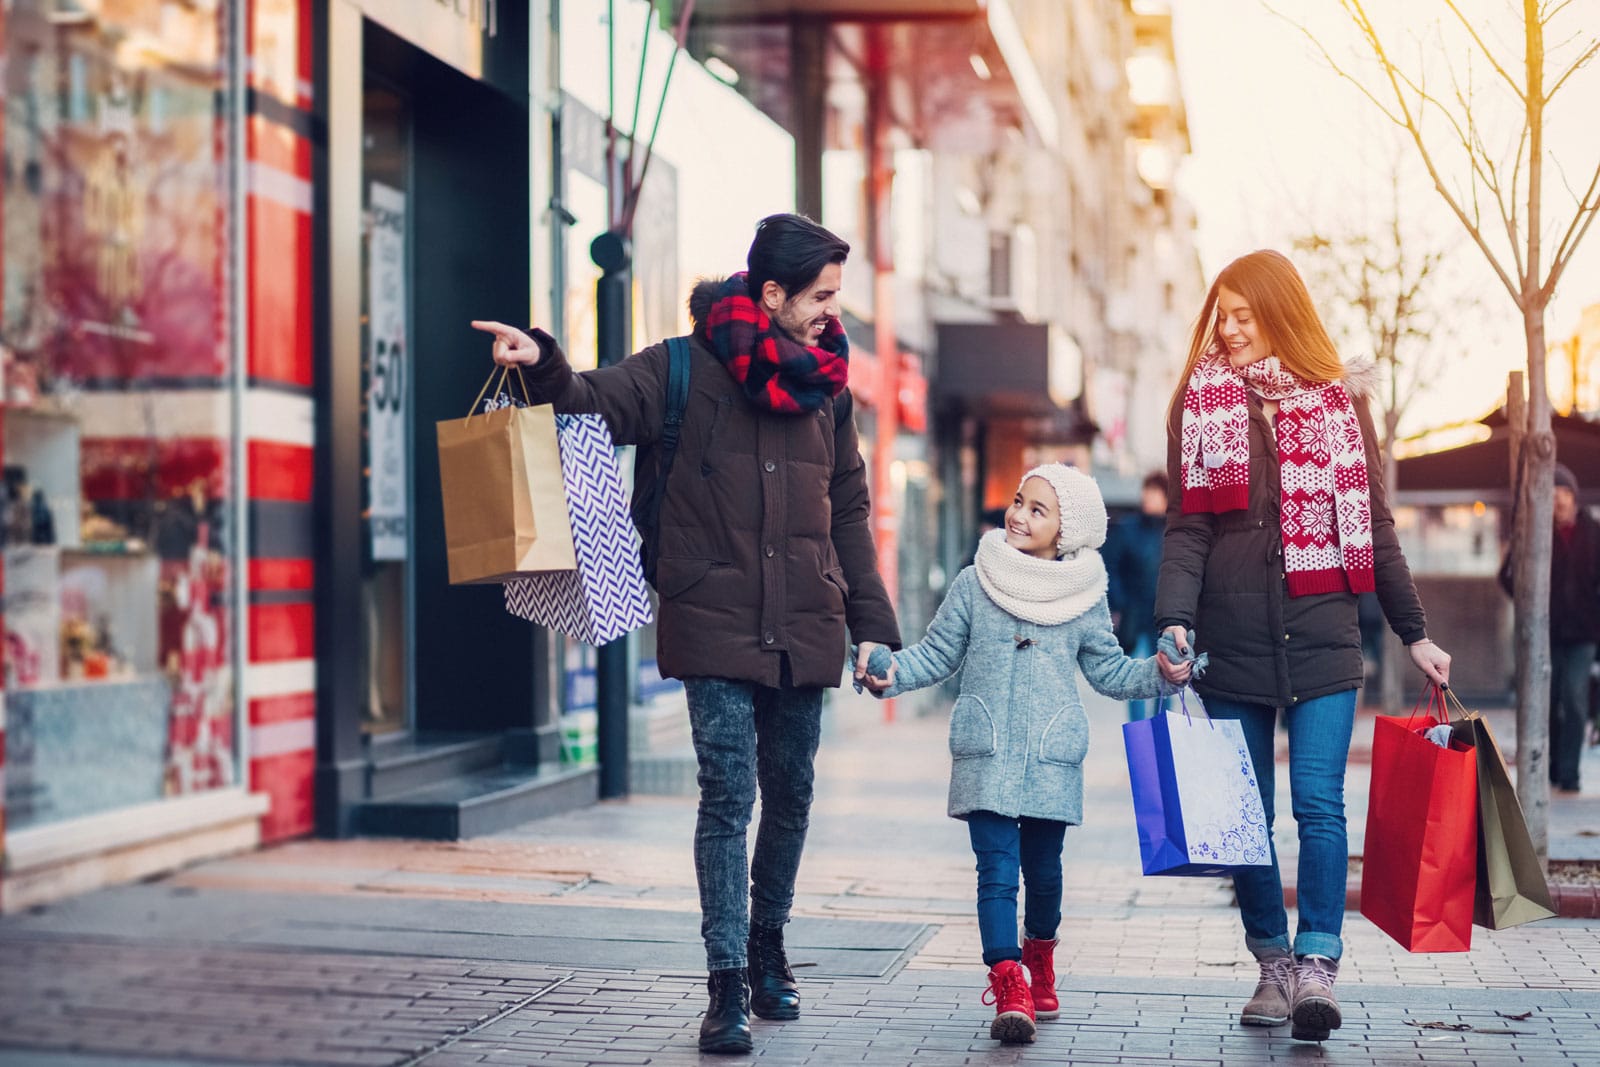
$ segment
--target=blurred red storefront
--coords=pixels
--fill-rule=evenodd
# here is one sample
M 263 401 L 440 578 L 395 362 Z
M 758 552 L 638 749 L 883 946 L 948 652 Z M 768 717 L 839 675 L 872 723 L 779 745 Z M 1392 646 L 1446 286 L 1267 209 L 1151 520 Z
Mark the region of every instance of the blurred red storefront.
M 0 419 L 5 479 L 0 497 L 5 653 L 0 841 L 6 853 L 0 903 L 6 910 L 309 829 L 315 732 L 309 537 L 312 452 L 310 155 L 306 136 L 270 116 L 306 113 L 309 103 L 309 2 L 247 5 L 237 26 L 230 6 L 155 0 L 79 5 L 17 0 L 0 9 L 0 54 L 5 72 L 3 211 Z M 259 537 L 263 509 L 279 530 L 305 527 L 301 536 Z
M 534 202 L 547 202 L 548 146 L 529 116 L 549 114 L 528 59 L 544 53 L 545 3 L 444 5 L 386 0 L 261 0 L 209 5 L 176 0 L 13 0 L 0 6 L 6 170 L 0 177 L 0 464 L 0 579 L 4 584 L 4 689 L 0 712 L 0 909 L 9 910 L 298 834 L 397 833 L 455 836 L 593 799 L 593 771 L 563 770 L 546 639 L 504 612 L 491 588 L 451 588 L 446 580 L 432 423 L 464 413 L 483 369 L 461 355 L 473 316 L 532 319 Z

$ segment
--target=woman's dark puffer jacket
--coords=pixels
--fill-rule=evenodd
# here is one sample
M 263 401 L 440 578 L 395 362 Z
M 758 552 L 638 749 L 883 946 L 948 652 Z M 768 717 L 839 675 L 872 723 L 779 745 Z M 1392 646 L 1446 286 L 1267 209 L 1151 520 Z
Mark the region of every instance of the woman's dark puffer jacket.
M 1281 492 L 1280 467 L 1272 429 L 1256 396 L 1250 395 L 1250 476 L 1248 509 L 1221 514 L 1181 512 L 1181 404 L 1169 416 L 1169 477 L 1173 488 L 1157 589 L 1156 618 L 1159 629 L 1179 624 L 1195 628 L 1197 649 L 1210 655 L 1211 667 L 1197 686 L 1203 696 L 1281 707 L 1361 686 L 1364 674 L 1356 596 L 1347 592 L 1289 598 L 1285 577 L 1279 514 Z M 1383 466 L 1368 401 L 1375 374 L 1364 364 L 1347 367 L 1346 383 L 1363 432 L 1371 496 L 1376 592 L 1391 628 L 1408 645 L 1426 638 L 1426 619 L 1395 532 L 1382 475 Z

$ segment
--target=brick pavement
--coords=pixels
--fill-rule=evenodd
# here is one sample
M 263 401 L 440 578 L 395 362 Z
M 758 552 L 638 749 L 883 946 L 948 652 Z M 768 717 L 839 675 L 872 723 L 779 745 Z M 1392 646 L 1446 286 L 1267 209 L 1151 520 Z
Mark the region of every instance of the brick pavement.
M 302 842 L 192 869 L 131 900 L 162 915 L 130 914 L 125 928 L 74 928 L 71 907 L 0 920 L 0 1066 L 89 1067 L 112 1063 L 628 1064 L 703 1063 L 693 1045 L 704 989 L 694 968 L 663 967 L 661 944 L 617 944 L 614 935 L 637 910 L 693 911 L 692 801 L 638 797 L 466 843 Z M 927 1065 L 1036 1063 L 1272 1064 L 1312 1059 L 1340 1064 L 1600 1064 L 1600 922 L 1561 919 L 1502 933 L 1477 931 L 1471 954 L 1410 956 L 1353 913 L 1341 986 L 1347 1025 L 1321 1048 L 1290 1041 L 1285 1031 L 1245 1031 L 1230 1020 L 1252 983 L 1226 881 L 1140 878 L 1117 729 L 1120 706 L 1092 700 L 1094 746 L 1088 769 L 1087 825 L 1069 832 L 1060 966 L 1064 1011 L 1028 1049 L 999 1048 L 989 1041 L 965 827 L 943 816 L 946 760 L 940 720 L 878 724 L 876 706 L 845 694 L 831 711 L 810 841 L 795 910 L 808 919 L 932 924 L 933 936 L 914 942 L 883 979 L 829 974 L 826 954 L 794 953 L 808 1007 L 798 1023 L 757 1023 L 757 1060 L 773 1063 Z M 572 916 L 563 933 L 607 947 L 609 966 L 493 961 L 418 950 L 444 940 L 462 902 L 493 902 L 518 914 Z M 287 891 L 305 911 L 305 928 L 338 943 L 332 901 L 359 901 L 377 928 L 392 928 L 392 943 L 359 953 L 306 944 L 296 950 L 227 944 L 229 907 L 241 928 Z M 434 928 L 407 928 L 418 921 L 418 902 L 439 905 Z M 208 928 L 185 930 L 180 920 L 208 904 Z M 1352 772 L 1352 808 L 1366 790 L 1359 765 Z

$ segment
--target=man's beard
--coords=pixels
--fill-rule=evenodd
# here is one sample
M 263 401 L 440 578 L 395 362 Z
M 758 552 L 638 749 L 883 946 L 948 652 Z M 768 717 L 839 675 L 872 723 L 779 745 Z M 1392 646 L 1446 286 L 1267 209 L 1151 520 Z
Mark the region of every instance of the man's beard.
M 809 319 L 797 321 L 798 317 L 784 314 L 785 309 L 780 311 L 772 317 L 773 324 L 786 336 L 797 343 L 809 347 L 815 343 L 810 336 L 811 328 L 815 321 Z

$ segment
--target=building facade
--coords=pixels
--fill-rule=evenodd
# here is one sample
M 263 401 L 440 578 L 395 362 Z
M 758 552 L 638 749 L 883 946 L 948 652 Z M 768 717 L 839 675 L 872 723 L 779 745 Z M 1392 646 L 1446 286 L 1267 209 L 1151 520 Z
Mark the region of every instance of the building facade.
M 593 799 L 594 771 L 559 762 L 558 664 L 544 633 L 507 615 L 492 589 L 448 586 L 432 423 L 465 414 L 491 364 L 468 320 L 488 314 L 525 322 L 551 315 L 553 252 L 547 223 L 555 150 L 551 7 L 484 0 L 446 6 L 385 0 L 257 0 L 237 5 L 135 0 L 74 4 L 18 0 L 0 8 L 0 66 L 5 72 L 0 348 L 3 364 L 5 663 L 1 906 L 7 910 L 306 832 L 456 835 Z
M 980 509 L 1004 501 L 1025 464 L 1061 457 L 1091 466 L 1111 492 L 1161 448 L 1149 411 L 1167 393 L 1198 281 L 1187 210 L 1167 184 L 1186 137 L 1163 9 L 1122 0 L 700 1 L 675 59 L 679 7 L 632 0 L 262 0 L 206 5 L 173 0 L 14 0 L 0 8 L 5 93 L 0 224 L 5 669 L 3 707 L 0 907 L 11 909 L 298 834 L 462 837 L 594 800 L 599 787 L 582 720 L 595 703 L 595 654 L 506 614 L 497 588 L 448 585 L 433 423 L 465 414 L 491 366 L 470 318 L 549 324 L 578 366 L 593 363 L 597 329 L 589 241 L 616 223 L 616 192 L 653 144 L 632 227 L 634 345 L 687 329 L 684 299 L 695 277 L 740 270 L 755 220 L 773 211 L 805 210 L 853 242 L 845 289 L 859 427 L 871 466 L 879 551 L 908 635 L 919 633 L 973 542 Z M 682 697 L 654 673 L 651 633 L 629 639 L 635 748 L 687 746 Z

